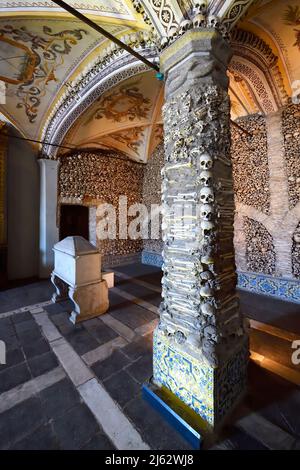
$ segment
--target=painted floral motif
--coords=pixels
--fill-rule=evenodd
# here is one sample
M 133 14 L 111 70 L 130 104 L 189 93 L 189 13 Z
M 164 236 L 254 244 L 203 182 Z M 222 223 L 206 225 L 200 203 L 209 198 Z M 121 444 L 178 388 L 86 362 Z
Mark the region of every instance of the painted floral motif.
M 49 82 L 58 82 L 56 75 L 56 71 L 64 62 L 63 56 L 69 54 L 74 46 L 82 39 L 84 34 L 88 34 L 84 29 L 66 30 L 54 33 L 47 25 L 43 27 L 44 36 L 33 33 L 28 31 L 25 26 L 18 28 L 14 28 L 11 24 L 0 29 L 0 44 L 5 52 L 12 52 L 13 57 L 18 53 L 19 61 L 13 76 L 5 76 L 1 75 L 0 79 L 8 84 L 18 86 L 16 94 L 20 100 L 17 104 L 17 108 L 24 108 L 26 114 L 30 123 L 35 122 L 42 97 L 46 94 L 46 87 Z
M 100 119 L 104 118 L 116 122 L 121 122 L 128 119 L 132 121 L 136 119 L 140 120 L 142 119 L 146 119 L 150 109 L 150 99 L 144 97 L 140 91 L 138 86 L 141 79 L 138 80 L 120 87 L 118 91 L 115 90 L 111 93 L 101 99 L 99 107 L 92 114 L 86 122 L 86 125 L 94 119 Z
M 296 26 L 300 27 L 300 7 L 298 6 L 294 6 L 289 5 L 286 10 L 283 16 L 283 19 L 286 25 L 295 26 Z M 292 45 L 298 48 L 300 52 L 300 29 L 294 28 L 295 35 L 296 39 L 296 42 Z
M 109 137 L 118 142 L 122 144 L 126 145 L 127 148 L 131 150 L 137 155 L 139 151 L 139 147 L 143 144 L 144 133 L 145 127 L 137 127 L 139 128 L 135 128 L 127 129 L 123 131 L 116 133 L 110 134 Z

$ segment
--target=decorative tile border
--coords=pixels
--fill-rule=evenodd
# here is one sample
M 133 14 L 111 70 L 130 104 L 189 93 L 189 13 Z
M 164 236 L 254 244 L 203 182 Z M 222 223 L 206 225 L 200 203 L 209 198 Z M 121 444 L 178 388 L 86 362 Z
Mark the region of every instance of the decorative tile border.
M 285 300 L 300 303 L 300 281 L 291 279 L 278 278 L 263 274 L 254 273 L 250 273 L 238 272 L 238 287 L 239 287 L 248 291 L 275 297 Z
M 263 274 L 248 272 L 238 272 L 238 287 L 248 291 L 266 295 L 293 302 L 300 303 L 300 281 L 291 279 L 278 278 Z M 142 251 L 142 263 L 159 267 L 162 267 L 163 260 L 161 254 L 144 250 Z
M 102 259 L 102 266 L 105 268 L 130 264 L 137 263 L 141 261 L 141 254 L 142 253 L 139 252 L 135 253 L 131 253 L 123 255 L 104 255 Z
M 144 264 L 158 267 L 162 267 L 163 259 L 161 254 L 144 250 L 142 252 L 142 264 Z

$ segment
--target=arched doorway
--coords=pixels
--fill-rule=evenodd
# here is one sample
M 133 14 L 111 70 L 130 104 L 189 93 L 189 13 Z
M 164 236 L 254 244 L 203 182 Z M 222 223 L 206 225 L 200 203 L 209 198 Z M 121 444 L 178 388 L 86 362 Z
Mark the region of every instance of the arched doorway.
M 60 231 L 59 235 L 60 241 L 68 236 L 73 236 L 78 235 L 83 237 L 88 240 L 89 238 L 89 211 L 88 207 L 80 205 L 62 204 L 60 208 Z

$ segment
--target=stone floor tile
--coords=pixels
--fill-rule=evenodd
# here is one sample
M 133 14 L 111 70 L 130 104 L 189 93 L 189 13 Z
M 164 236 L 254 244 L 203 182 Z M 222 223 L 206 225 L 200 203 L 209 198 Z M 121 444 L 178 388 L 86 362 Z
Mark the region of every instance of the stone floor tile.
M 137 305 L 132 304 L 128 307 L 121 308 L 115 309 L 110 309 L 109 314 L 133 330 L 138 327 L 155 319 L 157 316 L 153 313 Z
M 24 321 L 15 324 L 15 329 L 18 336 L 21 333 L 29 331 L 33 329 L 38 328 L 36 323 L 32 316 L 29 320 Z
M 85 330 L 84 329 L 82 330 L 76 330 L 70 333 L 66 336 L 67 341 L 68 341 L 79 355 L 82 355 L 89 351 L 90 351 L 98 347 L 99 343 Z
M 6 353 L 6 364 L 0 364 L 0 372 L 3 370 L 16 365 L 25 361 L 25 359 L 22 348 L 20 347 L 16 347 L 18 348 L 8 349 Z
M 33 377 L 36 377 L 45 373 L 57 367 L 58 366 L 58 362 L 56 356 L 50 351 L 45 353 L 38 356 L 36 356 L 30 359 L 28 359 L 28 365 L 30 370 Z
M 32 314 L 31 316 L 30 312 L 21 312 L 23 313 L 19 313 L 12 316 L 12 321 L 16 324 L 23 323 L 21 322 L 32 320 Z
M 52 428 L 50 424 L 46 424 L 39 427 L 33 432 L 13 445 L 12 444 L 11 450 L 60 450 L 59 445 L 57 440 L 53 432 Z
M 122 370 L 104 381 L 104 386 L 107 390 L 111 397 L 118 402 L 120 406 L 124 406 L 138 394 L 140 390 L 140 386 L 126 371 Z
M 109 357 L 112 353 L 114 351 L 123 347 L 129 343 L 126 340 L 120 336 L 117 336 L 116 338 L 83 355 L 82 358 L 86 364 L 90 366 L 94 364 L 99 361 L 103 361 Z
M 101 380 L 103 380 L 108 377 L 122 369 L 126 366 L 130 364 L 130 360 L 124 355 L 119 351 L 117 350 L 112 352 L 112 354 L 106 359 L 102 361 L 97 362 L 91 367 L 97 377 Z
M 84 322 L 84 326 L 89 332 L 98 342 L 101 345 L 117 337 L 119 335 L 114 330 L 102 322 L 101 319 L 98 319 L 96 324 L 92 326 L 86 325 L 86 322 Z
M 18 337 L 21 344 L 23 345 L 27 344 L 27 345 L 37 341 L 43 338 L 41 331 L 36 324 L 32 327 L 32 328 L 18 333 Z
M 40 401 L 37 397 L 33 397 L 6 411 L 0 415 L 0 449 L 8 449 L 16 442 L 23 438 L 30 433 L 43 424 L 44 418 Z
M 153 374 L 153 359 L 152 352 L 148 354 L 143 356 L 133 363 L 133 364 L 126 368 L 126 371 L 137 381 L 142 384 L 144 382 L 150 379 L 150 378 Z
M 125 346 L 122 350 L 123 353 L 127 355 L 130 359 L 135 360 L 142 356 L 147 354 L 152 353 L 152 348 L 151 343 L 148 338 L 148 336 L 146 337 L 147 336 L 140 338 L 135 341 L 131 342 L 128 346 Z
M 0 393 L 11 389 L 31 379 L 31 375 L 27 365 L 24 361 L 21 363 L 11 367 L 9 367 L 0 372 Z
M 23 345 L 23 349 L 25 353 L 25 354 L 28 359 L 42 354 L 49 351 L 50 349 L 48 344 L 45 339 L 41 338 L 36 341 L 30 342 L 29 342 Z
M 72 383 L 69 379 L 66 378 L 56 383 L 40 392 L 40 397 L 42 404 L 43 410 L 49 419 L 57 417 L 63 414 L 71 408 L 80 403 L 80 396 L 76 390 Z
M 88 442 L 99 430 L 99 426 L 94 417 L 85 404 L 78 404 L 62 415 L 53 421 L 53 428 L 54 432 L 57 437 L 60 447 L 65 450 L 75 450 L 80 448 Z
M 105 434 L 101 433 L 97 433 L 80 449 L 85 450 L 115 450 L 115 448 L 111 442 Z

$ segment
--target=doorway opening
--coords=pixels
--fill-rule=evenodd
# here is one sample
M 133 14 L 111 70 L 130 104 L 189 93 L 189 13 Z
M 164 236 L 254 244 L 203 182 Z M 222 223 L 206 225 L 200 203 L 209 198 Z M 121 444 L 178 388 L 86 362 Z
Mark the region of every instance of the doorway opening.
M 81 236 L 88 240 L 89 240 L 89 208 L 85 206 L 79 205 L 75 205 L 63 204 L 60 208 L 60 231 L 59 235 L 61 240 L 69 236 Z

